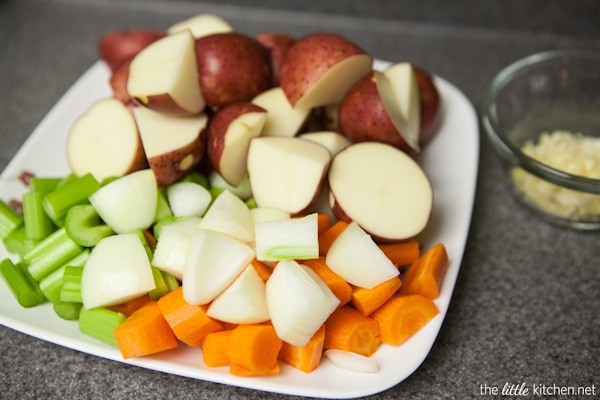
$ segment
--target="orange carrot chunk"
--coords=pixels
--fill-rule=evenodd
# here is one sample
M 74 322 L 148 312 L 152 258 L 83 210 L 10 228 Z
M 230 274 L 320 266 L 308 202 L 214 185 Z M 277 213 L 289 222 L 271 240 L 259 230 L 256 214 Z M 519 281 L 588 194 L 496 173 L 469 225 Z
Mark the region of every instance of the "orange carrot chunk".
M 397 276 L 386 281 L 370 289 L 353 286 L 352 291 L 352 295 L 350 303 L 359 311 L 364 315 L 368 316 L 374 311 L 381 306 L 398 291 L 402 284 L 400 277 Z
M 350 301 L 352 294 L 352 288 L 350 284 L 334 272 L 326 263 L 324 255 L 316 259 L 302 260 L 301 263 L 312 269 L 325 283 L 334 294 L 340 301 L 339 307 L 346 304 Z
M 323 256 L 326 255 L 333 242 L 339 235 L 348 225 L 348 222 L 338 220 L 325 231 L 319 235 L 318 239 L 319 243 L 319 254 Z
M 298 346 L 292 345 L 286 342 L 282 342 L 282 347 L 279 353 L 279 359 L 295 368 L 307 373 L 312 371 L 317 368 L 321 360 L 323 350 L 325 335 L 325 327 L 323 324 L 305 346 Z
M 325 332 L 324 349 L 336 349 L 348 351 L 360 354 L 369 357 L 377 350 L 381 342 L 379 326 L 375 320 L 362 314 L 351 306 L 347 305 L 335 310 L 330 316 L 325 323 Z
M 124 303 L 112 306 L 106 307 L 112 311 L 119 312 L 123 314 L 128 317 L 129 316 L 138 309 L 152 300 L 148 294 L 145 294 L 141 296 L 128 301 Z
M 254 376 L 269 375 L 279 371 L 278 359 L 278 355 L 282 345 L 282 341 L 277 335 L 272 325 L 266 324 L 245 324 L 237 326 L 232 332 L 229 341 L 229 347 L 227 351 L 227 355 L 230 361 L 230 373 L 239 376 Z
M 274 270 L 266 264 L 260 261 L 255 258 L 255 259 L 252 260 L 251 264 L 260 277 L 264 282 L 266 282 Z
M 420 255 L 420 243 L 414 239 L 406 240 L 394 243 L 382 243 L 378 245 L 384 253 L 392 262 L 396 267 L 400 267 L 409 265 L 415 261 Z
M 439 314 L 439 310 L 432 299 L 421 295 L 402 295 L 393 297 L 382 306 L 370 315 L 379 325 L 381 335 L 381 339 L 383 343 L 396 346 L 402 343 L 418 331 L 434 317 Z
M 229 346 L 232 330 L 225 330 L 222 331 L 210 333 L 206 335 L 201 345 L 204 363 L 209 367 L 229 366 L 230 362 L 227 353 Z
M 166 294 L 158 300 L 158 304 L 163 315 L 178 339 L 189 346 L 194 347 L 199 345 L 208 333 L 216 332 L 224 329 L 222 324 L 218 321 L 206 315 L 207 305 L 192 305 L 186 302 L 183 296 L 183 291 L 181 285 L 180 287 Z
M 414 262 L 408 268 L 403 279 L 403 284 L 399 291 L 402 294 L 419 294 L 434 299 L 438 297 L 441 285 L 448 266 L 449 261 L 445 246 L 440 242 L 424 253 Z
M 326 231 L 330 226 L 330 218 L 329 214 L 325 213 L 318 213 L 317 217 L 318 227 L 318 233 L 319 235 Z
M 179 345 L 177 339 L 161 312 L 156 301 L 150 301 L 136 311 L 126 320 L 114 330 L 114 335 L 120 350 L 125 359 L 144 356 L 175 348 Z

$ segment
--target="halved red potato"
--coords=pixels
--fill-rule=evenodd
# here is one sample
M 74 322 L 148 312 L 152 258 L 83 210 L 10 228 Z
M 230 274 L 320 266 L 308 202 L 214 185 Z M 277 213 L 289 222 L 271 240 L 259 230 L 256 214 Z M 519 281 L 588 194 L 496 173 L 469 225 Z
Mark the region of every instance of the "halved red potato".
M 177 22 L 170 26 L 166 31 L 170 34 L 176 33 L 185 30 L 189 30 L 195 39 L 217 33 L 231 32 L 235 29 L 224 19 L 214 14 L 199 14 Z
M 286 96 L 281 87 L 273 87 L 257 95 L 251 102 L 268 111 L 266 120 L 261 136 L 285 136 L 289 137 L 294 136 L 300 131 L 305 124 L 310 114 L 310 110 L 293 108 L 288 101 Z
M 415 72 L 420 93 L 421 122 L 420 145 L 423 146 L 429 142 L 437 131 L 441 115 L 441 99 L 437 88 L 430 73 L 424 69 L 419 67 L 414 67 Z
M 264 32 L 256 35 L 256 40 L 269 50 L 272 70 L 272 86 L 279 86 L 280 82 L 280 72 L 281 66 L 289 48 L 295 43 L 296 38 L 288 34 L 280 32 Z
M 147 29 L 139 29 L 137 30 L 122 30 L 112 31 L 102 35 L 98 43 L 98 52 L 100 57 L 109 67 L 111 71 L 115 71 L 123 61 L 130 59 L 148 45 L 165 36 L 166 32 Z

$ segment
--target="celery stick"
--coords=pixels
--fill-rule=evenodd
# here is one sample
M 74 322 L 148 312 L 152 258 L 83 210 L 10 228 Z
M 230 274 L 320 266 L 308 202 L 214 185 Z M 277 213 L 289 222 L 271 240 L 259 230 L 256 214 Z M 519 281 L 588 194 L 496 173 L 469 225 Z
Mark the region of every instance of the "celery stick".
M 145 250 L 149 260 L 152 260 L 152 256 L 153 252 L 152 247 L 144 231 L 144 230 L 139 229 L 134 232 L 137 236 L 142 244 Z
M 40 290 L 37 284 L 29 274 L 27 270 L 19 264 L 15 265 L 10 259 L 5 259 L 0 262 L 0 273 L 18 303 L 23 307 L 32 307 L 47 301 L 44 295 Z
M 163 219 L 169 217 L 173 216 L 172 211 L 168 203 L 165 192 L 165 188 L 160 188 L 157 192 L 158 195 L 157 200 L 157 208 L 155 216 L 155 222 Z
M 63 283 L 60 294 L 60 302 L 75 302 L 82 303 L 81 288 L 81 278 L 83 271 L 83 267 L 73 266 L 70 265 L 65 268 L 63 276 Z
M 44 210 L 53 221 L 58 224 L 62 223 L 69 208 L 78 204 L 83 204 L 87 202 L 89 197 L 100 188 L 100 183 L 89 173 L 80 177 L 76 177 L 45 196 L 43 203 Z
M 79 245 L 85 247 L 93 247 L 102 239 L 115 233 L 109 226 L 101 222 L 98 214 L 92 205 L 88 204 L 81 204 L 71 207 L 68 211 L 65 220 L 65 229 L 70 238 Z
M 249 198 L 249 199 L 245 201 L 246 206 L 250 209 L 254 208 L 258 207 L 257 206 L 256 202 L 254 198 Z
M 26 244 L 25 226 L 21 225 L 9 233 L 2 241 L 5 248 L 9 253 L 17 255 L 22 258 L 29 248 Z
M 26 237 L 33 240 L 42 240 L 51 234 L 56 228 L 53 222 L 44 210 L 42 204 L 45 194 L 41 192 L 28 192 L 23 195 L 22 198 L 23 213 Z
M 126 316 L 124 314 L 107 309 L 107 308 L 100 307 L 88 309 L 82 308 L 80 312 L 78 325 L 81 332 L 96 339 L 113 346 L 118 347 L 116 340 L 113 333 L 114 329 L 126 320 Z
M 57 269 L 53 271 L 49 274 L 39 281 L 39 287 L 43 294 L 49 301 L 53 303 L 59 300 L 60 298 L 61 289 L 63 284 L 63 278 L 65 267 L 66 266 L 62 266 Z
M 71 321 L 79 319 L 79 315 L 82 308 L 82 304 L 75 302 L 68 302 L 58 301 L 53 303 L 53 308 L 56 314 L 61 318 L 67 320 L 71 320 Z
M 67 234 L 64 228 L 60 228 L 45 239 L 40 242 L 24 256 L 24 260 L 30 273 L 38 282 L 43 278 L 61 266 L 74 257 L 82 252 L 82 247 L 75 243 Z
M 2 200 L 0 200 L 0 238 L 2 240 L 10 234 L 14 230 L 23 224 L 23 217 L 12 208 L 6 203 Z
M 176 277 L 165 271 L 161 271 L 161 273 L 166 284 L 168 288 L 169 293 L 170 292 L 176 289 L 180 286 L 180 282 L 179 281 Z
M 151 267 L 152 273 L 154 280 L 155 284 L 155 288 L 149 292 L 150 299 L 157 300 L 161 297 L 169 292 L 169 289 L 161 272 L 162 271 L 155 267 Z
M 30 191 L 37 192 L 48 193 L 55 190 L 64 178 L 52 178 L 44 177 L 46 178 L 38 177 L 32 177 L 29 182 Z
M 208 189 L 209 187 L 209 183 L 208 178 L 204 175 L 196 171 L 191 171 L 181 178 L 180 181 L 187 182 L 193 182 L 198 184 Z

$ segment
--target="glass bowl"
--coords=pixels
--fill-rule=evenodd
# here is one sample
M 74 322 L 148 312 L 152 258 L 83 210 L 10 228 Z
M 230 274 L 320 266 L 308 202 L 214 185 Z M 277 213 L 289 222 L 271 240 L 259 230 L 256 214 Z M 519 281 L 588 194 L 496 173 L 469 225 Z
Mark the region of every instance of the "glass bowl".
M 600 230 L 600 53 L 583 50 L 555 50 L 528 56 L 507 66 L 493 79 L 486 93 L 482 118 L 485 131 L 496 152 L 502 161 L 513 192 L 526 206 L 549 222 L 568 227 L 586 230 Z

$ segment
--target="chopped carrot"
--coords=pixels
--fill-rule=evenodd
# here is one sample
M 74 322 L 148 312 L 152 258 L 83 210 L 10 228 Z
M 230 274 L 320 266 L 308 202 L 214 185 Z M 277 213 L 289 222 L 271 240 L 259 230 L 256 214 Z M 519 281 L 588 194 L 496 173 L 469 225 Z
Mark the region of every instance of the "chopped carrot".
M 375 320 L 362 314 L 351 306 L 347 305 L 335 310 L 330 316 L 325 323 L 325 334 L 324 349 L 336 349 L 348 351 L 360 354 L 366 356 L 372 355 L 377 349 L 381 342 L 379 326 Z
M 136 311 L 114 330 L 114 335 L 120 350 L 125 359 L 145 356 L 178 347 L 178 342 L 175 335 L 163 316 L 156 301 L 150 301 Z
M 129 316 L 138 309 L 147 303 L 152 300 L 148 294 L 145 294 L 141 296 L 128 301 L 124 303 L 107 307 L 109 309 L 112 311 L 119 312 L 123 314 L 128 317 Z
M 360 312 L 364 315 L 368 315 L 370 314 L 382 305 L 395 294 L 402 284 L 400 277 L 396 276 L 370 289 L 353 286 L 352 291 L 352 297 L 350 303 Z
M 325 257 L 322 256 L 316 259 L 302 260 L 301 263 L 312 269 L 326 284 L 340 301 L 339 307 L 349 302 L 352 295 L 352 289 L 351 285 L 332 270 L 326 265 Z
M 403 278 L 403 284 L 399 291 L 402 294 L 419 294 L 433 299 L 438 297 L 441 285 L 448 266 L 449 261 L 445 246 L 440 242 L 424 253 L 414 262 L 409 266 Z
M 207 334 L 213 332 L 223 330 L 222 324 L 218 321 L 206 315 L 207 305 L 192 305 L 186 302 L 183 296 L 182 286 L 166 294 L 157 301 L 163 316 L 171 327 L 177 338 L 189 346 L 198 346 Z
M 384 253 L 392 262 L 396 267 L 400 267 L 409 265 L 415 261 L 420 255 L 420 243 L 415 239 L 409 239 L 393 243 L 382 243 L 378 245 Z
M 273 268 L 272 268 L 266 264 L 254 258 L 251 263 L 255 270 L 264 282 L 266 282 L 272 273 L 273 272 Z
M 329 214 L 325 213 L 318 213 L 318 233 L 319 235 L 326 231 L 329 228 L 330 224 L 330 218 Z
M 264 324 L 244 324 L 236 327 L 231 333 L 227 355 L 230 361 L 230 373 L 242 376 L 250 376 L 269 375 L 275 370 L 279 371 L 278 359 L 278 355 L 282 345 L 282 341 L 277 335 L 272 325 Z
M 204 363 L 209 367 L 213 367 L 226 366 L 230 364 L 229 358 L 227 354 L 227 351 L 229 347 L 230 337 L 232 330 L 225 330 L 223 331 L 213 332 L 206 335 L 201 345 Z
M 397 346 L 402 343 L 419 330 L 428 322 L 440 312 L 432 299 L 421 295 L 401 295 L 393 297 L 382 306 L 370 315 L 379 325 L 381 333 L 381 339 L 383 343 Z
M 326 255 L 333 242 L 339 235 L 348 225 L 348 222 L 341 220 L 339 220 L 329 227 L 326 231 L 319 235 L 319 255 Z
M 305 346 L 298 346 L 292 345 L 286 342 L 282 342 L 282 347 L 279 353 L 279 359 L 295 368 L 308 373 L 317 368 L 320 363 L 324 344 L 325 332 L 325 326 L 323 324 Z

